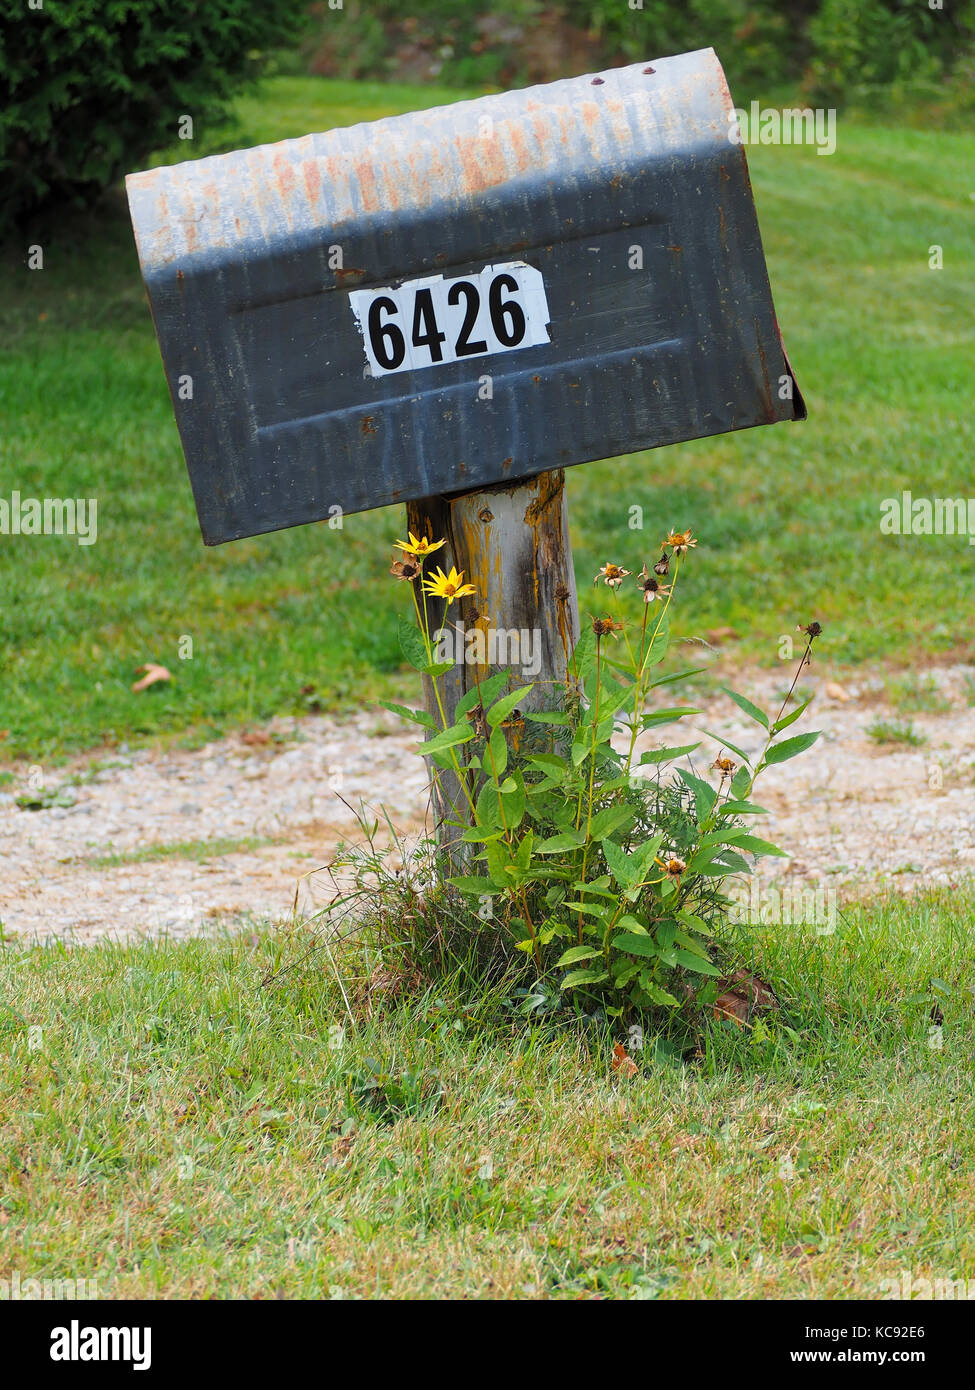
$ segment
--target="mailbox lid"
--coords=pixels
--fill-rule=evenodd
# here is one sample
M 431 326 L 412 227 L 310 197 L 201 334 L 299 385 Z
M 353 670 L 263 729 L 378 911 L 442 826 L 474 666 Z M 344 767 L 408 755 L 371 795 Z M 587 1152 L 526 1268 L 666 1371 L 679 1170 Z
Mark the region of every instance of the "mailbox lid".
M 805 415 L 777 328 L 743 147 L 736 142 L 733 104 L 715 53 L 705 50 L 128 176 L 127 188 L 139 252 L 205 541 L 213 543 L 427 495 L 469 489 L 589 460 Z M 398 305 L 380 321 L 397 323 L 405 338 L 431 336 L 431 322 L 416 302 L 466 312 L 470 294 L 454 289 L 461 280 L 485 300 L 466 343 L 488 350 L 434 362 L 432 348 L 418 347 L 407 365 L 380 375 L 370 345 L 368 310 L 378 297 Z M 509 349 L 492 335 L 486 302 L 499 275 L 536 306 L 532 339 Z M 432 325 L 458 339 L 457 319 Z

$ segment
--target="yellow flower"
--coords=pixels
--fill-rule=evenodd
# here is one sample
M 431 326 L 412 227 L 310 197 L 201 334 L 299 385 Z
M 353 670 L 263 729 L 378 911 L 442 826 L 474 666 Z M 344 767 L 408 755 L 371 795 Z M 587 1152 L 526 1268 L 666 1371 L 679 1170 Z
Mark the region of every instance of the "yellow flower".
M 445 539 L 434 542 L 425 537 L 419 539 L 408 531 L 409 538 L 408 542 L 395 541 L 395 546 L 408 553 L 418 556 L 425 556 L 434 552 L 446 543 Z
M 435 597 L 447 599 L 448 604 L 453 602 L 457 598 L 466 595 L 476 594 L 476 587 L 472 584 L 463 582 L 464 572 L 458 572 L 455 567 L 451 566 L 450 574 L 445 574 L 442 568 L 435 570 L 432 575 L 423 581 L 423 588 L 426 593 Z

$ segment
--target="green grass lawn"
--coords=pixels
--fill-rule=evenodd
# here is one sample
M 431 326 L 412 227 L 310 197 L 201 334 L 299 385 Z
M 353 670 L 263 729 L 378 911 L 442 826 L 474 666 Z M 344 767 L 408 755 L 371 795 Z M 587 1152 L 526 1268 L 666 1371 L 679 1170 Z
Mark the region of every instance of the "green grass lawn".
M 970 890 L 848 909 L 832 937 L 803 928 L 758 928 L 743 949 L 785 1006 L 764 1031 L 742 1032 L 727 1023 L 705 1027 L 680 1061 L 666 1058 L 649 1033 L 630 1080 L 610 1074 L 611 1037 L 575 1026 L 530 1027 L 451 995 L 364 1001 L 355 977 L 369 962 L 340 957 L 355 1019 L 351 1024 L 325 952 L 306 953 L 307 940 L 258 934 L 215 943 L 71 949 L 4 947 L 0 954 L 0 1267 L 30 1277 L 95 1279 L 100 1297 L 291 1296 L 877 1298 L 886 1279 L 975 1277 L 975 1138 L 971 920 L 975 899 Z
M 906 540 L 879 534 L 880 500 L 907 487 L 920 496 L 964 496 L 972 489 L 971 381 L 975 378 L 975 263 L 972 230 L 974 136 L 840 122 L 838 153 L 820 158 L 813 148 L 751 147 L 749 159 L 779 317 L 811 419 L 582 467 L 568 473 L 574 552 L 582 588 L 609 557 L 637 571 L 667 525 L 692 526 L 703 540 L 689 565 L 677 625 L 684 636 L 727 625 L 741 633 L 736 654 L 774 663 L 780 636 L 815 615 L 826 627 L 820 656 L 840 665 L 878 658 L 901 664 L 974 650 L 967 624 L 975 556 L 963 537 Z M 319 524 L 206 550 L 201 539 L 121 196 L 94 219 L 65 219 L 45 237 L 45 270 L 27 271 L 24 248 L 8 248 L 0 267 L 0 495 L 99 497 L 98 543 L 85 548 L 67 537 L 0 537 L 0 732 L 0 757 L 54 758 L 69 750 L 165 735 L 198 738 L 273 715 L 409 693 L 416 681 L 402 672 L 387 570 L 390 542 L 404 527 L 399 509 L 348 517 L 343 532 Z M 452 98 L 457 93 L 279 77 L 239 104 L 240 128 L 207 135 L 191 153 L 296 135 Z M 147 660 L 169 666 L 174 681 L 139 695 L 130 692 L 134 668 Z M 632 503 L 644 506 L 648 530 L 641 536 L 626 525 Z M 928 270 L 928 247 L 943 245 L 945 269 Z M 193 660 L 178 659 L 183 636 L 193 637 Z

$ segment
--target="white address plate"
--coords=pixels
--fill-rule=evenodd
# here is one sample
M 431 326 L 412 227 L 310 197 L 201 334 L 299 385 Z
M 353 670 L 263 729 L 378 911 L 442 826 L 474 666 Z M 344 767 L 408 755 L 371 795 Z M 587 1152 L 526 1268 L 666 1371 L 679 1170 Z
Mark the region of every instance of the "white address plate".
M 374 376 L 425 368 L 549 343 L 549 315 L 543 278 L 539 270 L 523 262 L 489 265 L 474 274 L 445 280 L 442 275 L 407 281 L 397 287 L 350 291 L 351 308 L 363 339 L 367 361 Z

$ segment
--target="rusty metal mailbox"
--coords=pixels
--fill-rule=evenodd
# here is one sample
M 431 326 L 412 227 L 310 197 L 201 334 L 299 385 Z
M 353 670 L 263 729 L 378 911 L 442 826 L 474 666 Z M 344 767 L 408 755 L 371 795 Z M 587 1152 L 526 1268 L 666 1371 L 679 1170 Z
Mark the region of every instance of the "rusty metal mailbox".
M 205 542 L 210 544 L 410 499 L 473 489 L 580 462 L 804 415 L 778 331 L 745 160 L 724 75 L 713 50 L 705 50 L 131 175 L 126 184 L 138 247 Z

